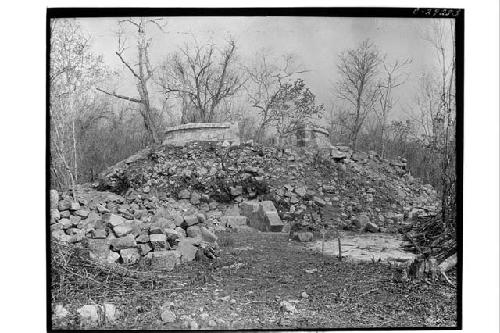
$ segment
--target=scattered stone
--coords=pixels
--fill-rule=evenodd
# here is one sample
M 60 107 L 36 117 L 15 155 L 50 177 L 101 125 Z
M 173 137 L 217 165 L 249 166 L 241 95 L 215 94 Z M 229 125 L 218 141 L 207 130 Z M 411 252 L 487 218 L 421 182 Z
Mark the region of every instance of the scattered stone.
M 309 298 L 309 296 L 305 291 L 301 293 L 301 297 L 303 298 L 307 298 L 305 299 Z
M 87 244 L 87 246 L 90 252 L 90 257 L 93 259 L 102 260 L 106 260 L 109 254 L 110 250 L 108 240 L 104 239 L 88 239 Z
M 110 250 L 106 259 L 106 262 L 112 264 L 117 262 L 120 258 L 120 254 L 116 252 L 111 251 Z
M 357 218 L 353 220 L 353 226 L 359 230 L 363 230 L 370 221 L 369 217 L 367 215 L 363 214 L 362 214 L 357 217 Z
M 70 219 L 72 226 L 77 227 L 79 224 L 81 220 L 81 217 L 72 215 L 71 217 L 70 215 Z
M 194 192 L 191 194 L 191 198 L 190 200 L 191 204 L 196 205 L 198 205 L 200 202 L 201 197 L 199 193 L 198 192 Z
M 280 310 L 284 312 L 295 313 L 296 311 L 296 309 L 294 305 L 289 302 L 285 301 L 281 301 L 283 302 L 280 302 Z
M 126 222 L 113 227 L 113 231 L 114 231 L 117 237 L 123 237 L 133 232 L 136 227 L 135 224 L 128 222 Z
M 176 318 L 177 318 L 174 312 L 173 312 L 168 309 L 166 309 L 161 312 L 161 318 L 163 322 L 167 323 L 171 323 L 175 322 Z
M 70 219 L 64 218 L 59 221 L 63 227 L 63 229 L 67 229 L 72 227 L 73 225 L 73 224 Z
M 56 240 L 63 243 L 70 242 L 68 241 L 72 238 L 64 232 L 64 230 L 53 230 L 51 233 L 52 237 Z
M 124 264 L 133 264 L 138 262 L 140 258 L 140 255 L 137 248 L 125 248 L 127 249 L 120 250 L 120 255 L 122 259 Z
M 202 240 L 208 242 L 216 242 L 218 238 L 217 237 L 215 234 L 206 228 L 204 227 L 200 227 Z
M 317 196 L 314 196 L 313 198 L 313 202 L 319 206 L 322 207 L 326 205 L 326 202 L 321 198 Z
M 198 217 L 195 215 L 187 215 L 189 216 L 184 216 L 184 221 L 181 226 L 185 228 L 187 228 L 191 226 L 195 225 L 199 223 Z
M 71 202 L 70 205 L 69 209 L 71 210 L 69 211 L 76 211 L 80 209 L 80 204 L 77 202 Z
M 93 239 L 105 239 L 107 236 L 107 234 L 105 229 L 96 229 L 91 231 Z
M 88 326 L 92 327 L 97 326 L 101 323 L 102 319 L 102 315 L 100 315 L 103 311 L 101 306 L 97 305 L 85 305 L 80 308 L 76 310 L 80 316 L 80 322 L 83 327 Z
M 137 244 L 133 235 L 129 234 L 129 235 L 119 238 L 111 239 L 110 244 L 113 249 L 113 250 L 118 251 L 129 248 L 133 248 L 137 247 Z
M 187 237 L 186 232 L 183 228 L 179 227 L 176 227 L 174 230 L 178 233 L 179 237 L 179 238 L 183 238 Z
M 148 253 L 153 250 L 152 248 L 149 244 L 145 243 L 146 244 L 140 244 L 138 245 L 139 253 L 143 256 L 144 256 Z
M 68 220 L 71 215 L 70 211 L 69 210 L 65 210 L 63 211 L 59 211 L 61 219 L 62 218 L 67 218 L 68 218 Z
M 119 318 L 120 314 L 120 313 L 117 308 L 114 304 L 106 303 L 104 303 L 103 306 L 105 318 L 108 322 L 113 323 Z
M 379 227 L 377 226 L 378 225 L 372 222 L 368 222 L 367 224 L 366 222 L 365 230 L 369 232 L 375 233 L 379 231 Z
M 89 214 L 89 211 L 88 210 L 80 209 L 75 212 L 75 215 L 79 216 L 83 218 L 87 218 Z
M 187 236 L 193 238 L 202 238 L 202 232 L 200 227 L 196 225 L 195 225 L 188 227 L 186 230 Z
M 65 200 L 61 200 L 58 204 L 58 207 L 59 211 L 65 211 L 70 209 L 71 205 L 71 201 L 67 199 L 63 199 Z
M 164 269 L 170 271 L 174 269 L 176 265 L 180 264 L 180 256 L 181 256 L 179 252 L 174 250 L 169 250 L 171 251 L 150 252 L 146 255 L 151 259 L 151 266 L 156 269 Z
M 53 319 L 64 319 L 69 313 L 69 311 L 61 304 L 56 304 L 54 308 L 53 315 Z M 53 191 L 52 189 L 51 192 Z
M 187 262 L 192 261 L 194 260 L 196 255 L 197 249 L 193 244 L 191 240 L 186 238 L 179 241 L 177 249 L 180 255 L 181 262 Z
M 108 214 L 104 216 L 104 222 L 105 220 L 108 224 L 109 225 L 114 228 L 115 227 L 125 222 L 123 218 L 121 216 L 113 214 Z
M 136 242 L 139 243 L 145 243 L 149 242 L 149 235 L 143 233 L 136 237 Z
M 189 323 L 189 328 L 192 330 L 197 330 L 199 329 L 199 325 L 198 324 L 195 320 L 191 320 Z
M 279 232 L 282 230 L 284 225 L 279 216 L 277 212 L 271 212 L 267 211 L 269 212 L 265 212 L 265 221 L 267 225 L 266 227 L 266 231 Z
M 217 325 L 216 321 L 211 319 L 211 320 L 208 321 L 208 325 L 209 327 L 213 327 L 217 326 Z
M 182 190 L 178 193 L 178 198 L 181 199 L 190 199 L 191 195 L 191 193 L 186 189 Z
M 57 190 L 52 189 L 52 190 L 49 191 L 50 204 L 50 208 L 52 209 L 56 209 L 58 208 L 59 198 L 59 194 Z
M 205 214 L 201 213 L 197 213 L 199 214 L 196 214 L 198 220 L 198 224 L 199 223 L 201 224 L 206 222 L 206 218 Z
M 155 252 L 156 251 L 161 251 L 169 248 L 169 246 L 167 240 L 167 236 L 164 234 L 152 234 L 149 236 L 151 244 Z
M 56 207 L 55 209 L 51 209 L 50 211 L 51 223 L 54 223 L 60 220 L 61 216 L 59 211 Z
M 238 186 L 232 187 L 230 187 L 230 194 L 235 197 L 243 194 L 243 187 L 239 185 Z

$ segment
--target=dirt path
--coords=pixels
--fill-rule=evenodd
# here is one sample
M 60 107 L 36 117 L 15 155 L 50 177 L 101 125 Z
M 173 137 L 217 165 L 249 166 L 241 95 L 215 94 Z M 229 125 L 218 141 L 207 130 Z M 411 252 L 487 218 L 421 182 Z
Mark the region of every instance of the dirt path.
M 223 246 L 221 258 L 210 263 L 194 262 L 180 267 L 170 274 L 170 287 L 145 286 L 101 299 L 92 300 L 115 303 L 124 314 L 117 325 L 105 327 L 116 329 L 179 329 L 189 327 L 189 322 L 195 321 L 199 328 L 210 329 L 251 329 L 381 327 L 425 326 L 432 327 L 450 327 L 456 325 L 456 301 L 455 290 L 445 284 L 404 284 L 392 282 L 393 269 L 386 264 L 339 262 L 334 257 L 321 255 L 289 241 L 286 234 L 252 233 L 225 233 L 220 235 L 220 242 Z M 166 324 L 161 321 L 159 308 L 166 302 L 173 302 L 172 310 L 178 319 L 173 323 Z M 88 302 L 84 291 L 74 296 L 70 307 L 76 307 Z M 279 307 L 282 301 L 287 301 L 295 309 L 291 312 L 283 311 Z

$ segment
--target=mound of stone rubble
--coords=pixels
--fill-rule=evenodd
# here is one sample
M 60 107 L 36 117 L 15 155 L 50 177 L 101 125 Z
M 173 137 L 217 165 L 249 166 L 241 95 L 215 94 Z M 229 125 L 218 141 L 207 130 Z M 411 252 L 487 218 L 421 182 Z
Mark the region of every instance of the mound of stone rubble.
M 437 210 L 436 191 L 429 185 L 425 185 L 410 175 L 404 159 L 390 160 L 381 159 L 376 153 L 354 152 L 347 147 L 341 146 L 326 150 L 308 150 L 297 148 L 266 147 L 249 143 L 236 146 L 225 146 L 219 143 L 190 143 L 182 147 L 164 146 L 144 150 L 110 168 L 103 173 L 97 188 L 118 193 L 137 191 L 141 193 L 153 193 L 160 198 L 185 199 L 204 210 L 210 202 L 237 204 L 250 200 L 273 202 L 281 219 L 291 224 L 300 221 L 313 227 L 326 220 L 339 224 L 344 228 L 364 228 L 367 222 L 387 227 L 417 215 L 434 214 Z
M 140 263 L 163 269 L 172 269 L 178 264 L 196 259 L 215 258 L 218 254 L 216 231 L 229 229 L 238 231 L 252 229 L 273 232 L 290 232 L 297 240 L 308 241 L 312 233 L 323 229 L 347 229 L 368 232 L 381 232 L 394 230 L 411 222 L 413 217 L 432 215 L 439 209 L 435 190 L 429 185 L 425 185 L 410 175 L 404 159 L 390 160 L 381 159 L 376 153 L 354 152 L 347 147 L 333 147 L 325 150 L 267 147 L 249 143 L 233 146 L 222 143 L 193 142 L 182 146 L 164 145 L 143 150 L 103 172 L 98 183 L 81 186 L 75 193 L 51 191 L 51 234 L 58 241 L 78 244 L 89 248 L 93 256 L 103 261 L 130 264 Z

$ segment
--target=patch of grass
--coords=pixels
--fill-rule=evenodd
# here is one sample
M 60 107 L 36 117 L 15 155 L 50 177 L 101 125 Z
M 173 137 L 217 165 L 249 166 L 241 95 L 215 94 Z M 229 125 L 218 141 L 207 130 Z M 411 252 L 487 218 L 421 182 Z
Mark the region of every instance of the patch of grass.
M 235 243 L 234 238 L 231 234 L 227 233 L 221 233 L 223 234 L 219 234 L 218 239 L 218 241 L 217 241 L 220 247 L 223 248 L 233 247 Z

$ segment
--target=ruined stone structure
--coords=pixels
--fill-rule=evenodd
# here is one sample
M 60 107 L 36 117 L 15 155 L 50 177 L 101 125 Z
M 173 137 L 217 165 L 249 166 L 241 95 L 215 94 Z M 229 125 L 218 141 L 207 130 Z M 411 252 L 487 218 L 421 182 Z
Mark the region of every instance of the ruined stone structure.
M 297 129 L 294 134 L 290 135 L 285 141 L 289 145 L 301 147 L 322 148 L 330 148 L 331 146 L 329 138 L 329 132 L 325 129 L 321 127 L 317 126 L 309 126 L 303 126 Z
M 183 145 L 186 143 L 195 141 L 208 142 L 219 142 L 228 141 L 229 143 L 238 145 L 240 142 L 238 122 L 227 122 L 225 123 L 190 123 L 168 128 L 165 132 L 165 136 L 163 144 L 176 145 Z

